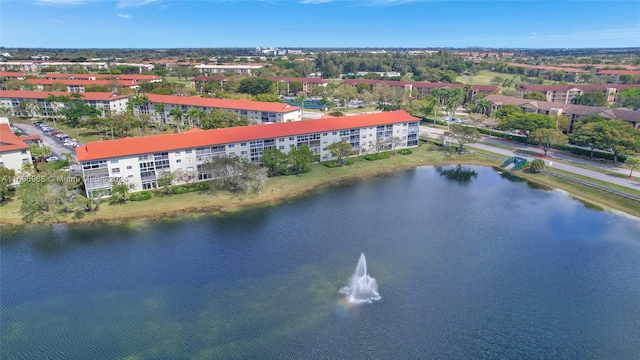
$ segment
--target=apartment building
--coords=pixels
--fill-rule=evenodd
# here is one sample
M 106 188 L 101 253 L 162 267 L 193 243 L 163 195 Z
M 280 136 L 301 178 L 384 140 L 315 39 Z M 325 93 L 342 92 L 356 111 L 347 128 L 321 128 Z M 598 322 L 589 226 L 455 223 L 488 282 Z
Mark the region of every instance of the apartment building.
M 626 121 L 636 128 L 640 128 L 640 112 L 631 110 L 611 109 L 606 108 L 550 102 L 531 100 L 505 96 L 499 95 L 490 95 L 485 98 L 492 102 L 491 112 L 495 111 L 499 107 L 503 105 L 517 105 L 525 112 L 537 113 L 547 115 L 561 115 L 567 117 L 570 121 L 569 131 L 572 132 L 574 123 L 581 120 L 587 116 L 595 114 L 599 115 L 607 119 L 618 119 Z
M 0 74 L 0 79 L 15 80 L 25 80 L 27 77 L 26 73 L 18 72 L 7 72 L 1 71 Z
M 605 78 L 610 81 L 607 82 L 617 84 L 624 83 L 628 83 L 631 81 L 636 80 L 640 78 L 640 71 L 634 70 L 602 70 L 598 69 L 596 72 L 596 78 Z
M 410 93 L 419 98 L 421 98 L 429 93 L 434 89 L 447 89 L 464 88 L 466 84 L 450 83 L 415 82 L 384 80 L 352 79 L 345 79 L 341 83 L 353 86 L 363 83 L 369 85 L 371 88 L 387 86 L 404 91 L 406 93 Z M 488 94 L 500 92 L 500 88 L 492 85 L 472 85 L 471 99 L 472 97 L 480 93 Z
M 252 122 L 260 124 L 267 123 L 276 123 L 296 121 L 302 120 L 302 112 L 300 107 L 292 106 L 284 103 L 272 102 L 259 102 L 247 100 L 236 100 L 209 98 L 204 98 L 197 96 L 179 96 L 147 94 L 145 96 L 149 99 L 149 103 L 134 106 L 134 112 L 137 114 L 149 114 L 153 120 L 160 123 L 173 122 L 173 117 L 169 115 L 173 108 L 179 108 L 185 113 L 194 108 L 198 108 L 203 110 L 220 109 L 237 113 L 240 116 L 247 116 Z M 156 104 L 164 104 L 164 111 L 160 112 L 156 111 Z
M 275 81 L 279 90 L 286 89 L 286 93 L 290 93 L 290 87 L 292 82 L 300 82 L 302 85 L 302 90 L 310 95 L 314 88 L 327 86 L 327 80 L 320 78 L 309 78 L 287 77 L 268 77 L 268 79 Z M 200 90 L 205 83 L 212 81 L 219 83 L 223 87 L 226 85 L 228 77 L 224 76 L 214 76 L 198 75 L 192 79 L 192 86 L 196 89 Z
M 111 88 L 136 88 L 140 86 L 137 82 L 121 80 L 77 80 L 57 79 L 53 80 L 41 79 L 26 79 L 25 82 L 36 85 L 36 86 L 39 91 L 45 91 L 50 88 L 55 83 L 60 83 L 67 86 L 67 92 L 86 92 L 86 87 L 93 86 L 105 86 Z
M 51 117 L 57 115 L 60 108 L 65 105 L 61 103 L 50 103 L 45 100 L 51 95 L 58 97 L 63 96 L 69 97 L 73 94 L 66 92 L 50 92 L 11 90 L 0 91 L 0 107 L 10 108 L 13 115 L 20 115 L 42 117 Z M 102 110 L 103 114 L 107 112 L 116 113 L 126 111 L 128 99 L 123 95 L 117 95 L 105 92 L 86 92 L 81 94 L 81 100 L 90 106 Z M 31 109 L 34 114 L 21 114 L 20 103 L 26 100 L 34 100 L 38 105 L 37 109 Z
M 394 138 L 401 138 L 401 143 L 397 148 L 414 147 L 418 145 L 419 125 L 420 120 L 403 111 L 396 111 L 334 118 L 332 117 L 313 120 L 210 130 L 193 129 L 187 132 L 162 135 L 119 139 L 100 142 L 91 142 L 76 149 L 77 160 L 81 163 L 87 196 L 91 198 L 95 196 L 108 196 L 111 192 L 111 178 L 121 178 L 133 185 L 135 190 L 146 190 L 158 187 L 158 178 L 166 171 L 182 171 L 193 174 L 200 180 L 210 179 L 210 174 L 206 169 L 206 161 L 213 156 L 240 156 L 250 159 L 253 163 L 260 164 L 263 151 L 269 148 L 277 148 L 287 153 L 292 145 L 297 146 L 308 145 L 324 162 L 334 158 L 326 148 L 330 144 L 344 140 L 350 142 L 354 149 L 369 148 L 380 139 L 390 148 Z
M 630 88 L 640 88 L 640 84 L 619 85 L 614 85 L 526 85 L 522 87 L 516 88 L 516 97 L 523 98 L 526 93 L 535 92 L 541 92 L 547 97 L 547 101 L 552 102 L 568 104 L 577 96 L 582 95 L 587 92 L 602 92 L 605 96 L 606 102 L 616 102 L 619 93 Z
M 30 151 L 30 146 L 22 139 L 14 134 L 11 130 L 9 124 L 4 123 L 0 123 L 0 167 L 3 167 L 14 170 L 17 174 L 21 172 L 23 165 L 28 163 L 32 163 L 32 159 Z
M 116 80 L 125 81 L 133 83 L 156 82 L 162 81 L 162 78 L 158 76 L 145 74 L 78 74 L 56 73 L 45 73 L 40 77 L 46 80 L 90 80 L 94 81 L 97 80 Z
M 265 66 L 265 64 L 259 64 L 256 63 L 252 64 L 202 64 L 194 66 L 194 68 L 198 69 L 201 74 L 211 74 L 232 72 L 251 76 L 255 70 L 259 69 Z

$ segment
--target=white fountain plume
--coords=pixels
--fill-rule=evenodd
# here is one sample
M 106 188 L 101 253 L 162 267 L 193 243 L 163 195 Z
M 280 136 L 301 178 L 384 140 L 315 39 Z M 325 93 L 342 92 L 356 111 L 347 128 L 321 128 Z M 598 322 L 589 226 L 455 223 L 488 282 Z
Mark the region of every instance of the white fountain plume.
M 376 280 L 368 275 L 366 261 L 364 253 L 362 253 L 360 257 L 355 271 L 350 280 L 349 286 L 345 287 L 340 290 L 340 293 L 347 295 L 347 300 L 351 303 L 357 304 L 365 302 L 370 303 L 374 301 L 382 299 L 379 294 Z

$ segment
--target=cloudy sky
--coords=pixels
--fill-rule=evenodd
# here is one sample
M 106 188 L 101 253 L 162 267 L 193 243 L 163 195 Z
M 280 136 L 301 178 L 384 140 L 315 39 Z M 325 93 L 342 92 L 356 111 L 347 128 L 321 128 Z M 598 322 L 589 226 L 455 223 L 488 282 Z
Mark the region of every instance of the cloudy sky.
M 600 1 L 579 0 L 569 1 L 520 0 L 501 1 L 373 0 L 198 0 L 172 1 L 158 0 L 0 0 L 0 45 L 7 47 L 152 48 L 193 47 L 248 47 L 263 46 L 286 47 L 466 47 L 470 46 L 535 48 L 640 47 L 640 0 Z

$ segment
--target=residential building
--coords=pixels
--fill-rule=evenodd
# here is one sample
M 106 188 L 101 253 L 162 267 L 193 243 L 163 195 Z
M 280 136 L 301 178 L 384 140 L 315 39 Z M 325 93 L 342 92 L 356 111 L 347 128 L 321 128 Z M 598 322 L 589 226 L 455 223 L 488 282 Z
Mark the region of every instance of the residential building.
M 361 83 L 364 83 L 370 86 L 371 88 L 387 86 L 404 91 L 406 93 L 410 93 L 417 98 L 421 98 L 429 93 L 434 89 L 447 89 L 464 88 L 467 84 L 449 83 L 415 82 L 384 80 L 352 79 L 345 79 L 341 83 L 356 86 Z M 492 85 L 472 85 L 471 99 L 472 97 L 480 93 L 487 94 L 500 92 L 500 88 Z
M 14 134 L 11 130 L 9 124 L 4 123 L 0 123 L 0 166 L 14 170 L 16 174 L 20 173 L 24 164 L 32 163 L 32 160 L 30 150 L 30 146 L 22 139 Z
M 582 95 L 587 92 L 602 92 L 605 96 L 605 101 L 610 103 L 616 101 L 619 93 L 630 88 L 640 88 L 640 84 L 631 84 L 629 85 L 526 85 L 522 87 L 516 88 L 516 96 L 519 98 L 523 98 L 525 93 L 536 92 L 541 92 L 547 97 L 547 101 L 568 104 L 577 96 Z
M 249 64 L 244 64 L 234 63 L 232 64 L 202 64 L 194 66 L 197 69 L 203 74 L 220 73 L 234 72 L 239 74 L 252 75 L 254 71 L 261 68 L 265 66 L 265 64 L 259 64 L 255 63 Z
M 25 100 L 35 100 L 39 106 L 33 115 L 37 117 L 49 117 L 56 116 L 60 108 L 65 105 L 61 103 L 50 103 L 45 100 L 51 95 L 56 96 L 65 96 L 69 97 L 73 94 L 66 92 L 50 92 L 11 90 L 0 91 L 0 107 L 10 108 L 13 115 L 21 115 L 20 103 Z M 81 94 L 82 96 L 81 100 L 91 106 L 101 110 L 105 113 L 108 111 L 112 113 L 117 113 L 126 111 L 128 99 L 125 95 L 117 95 L 107 92 L 86 92 Z
M 2 71 L 1 73 L 0 71 L 0 79 L 15 80 L 24 80 L 28 77 L 25 73 L 19 72 L 6 72 Z
M 261 164 L 261 157 L 264 150 L 270 148 L 277 148 L 286 153 L 293 146 L 308 145 L 324 162 L 334 158 L 326 147 L 335 142 L 348 141 L 354 149 L 369 148 L 379 140 L 385 143 L 387 148 L 391 148 L 394 138 L 402 139 L 397 148 L 414 147 L 418 145 L 419 125 L 420 120 L 403 111 L 396 111 L 334 118 L 333 117 L 312 120 L 209 130 L 192 129 L 188 132 L 86 143 L 86 145 L 76 148 L 77 161 L 81 163 L 88 198 L 109 195 L 111 190 L 111 179 L 118 178 L 123 179 L 133 185 L 135 190 L 146 190 L 158 187 L 158 178 L 166 171 L 173 172 L 179 170 L 192 174 L 200 180 L 210 179 L 210 174 L 206 169 L 206 161 L 214 156 L 242 156 L 257 164 Z
M 314 88 L 327 86 L 327 80 L 320 78 L 309 78 L 287 77 L 267 77 L 276 82 L 278 89 L 286 88 L 287 93 L 290 93 L 290 84 L 293 82 L 300 82 L 302 85 L 302 91 L 310 94 Z M 228 77 L 224 76 L 214 76 L 198 75 L 191 80 L 192 84 L 194 88 L 200 90 L 203 84 L 210 81 L 214 81 L 219 83 L 223 87 L 226 85 Z
M 574 123 L 579 121 L 590 115 L 596 114 L 608 119 L 618 119 L 626 121 L 636 128 L 640 128 L 640 112 L 636 111 L 619 109 L 610 109 L 601 107 L 597 107 L 549 102 L 524 99 L 499 95 L 490 95 L 485 98 L 492 102 L 491 112 L 493 112 L 503 105 L 518 105 L 524 112 L 531 113 L 535 113 L 547 115 L 561 115 L 567 117 L 570 121 L 569 132 L 573 131 Z
M 85 92 L 87 86 L 106 86 L 114 90 L 118 88 L 136 88 L 140 86 L 137 82 L 121 80 L 76 80 L 58 79 L 54 80 L 40 79 L 25 79 L 26 82 L 36 85 L 39 91 L 45 91 L 51 87 L 55 83 L 60 83 L 66 85 L 69 92 Z
M 640 78 L 640 71 L 634 70 L 602 70 L 598 69 L 596 72 L 596 78 L 605 78 L 611 80 L 607 82 L 617 84 L 624 83 L 628 83 L 631 81 L 636 80 Z M 626 79 L 628 81 L 623 81 L 622 79 Z
M 146 74 L 78 74 L 56 73 L 46 73 L 41 76 L 47 80 L 116 80 L 125 81 L 133 83 L 156 82 L 162 81 L 162 78 L 158 76 Z
M 261 102 L 246 100 L 237 100 L 210 98 L 205 98 L 197 96 L 179 96 L 147 94 L 145 96 L 149 99 L 149 103 L 134 106 L 134 112 L 137 114 L 149 114 L 153 120 L 160 123 L 173 122 L 173 117 L 169 115 L 173 108 L 179 108 L 185 113 L 194 108 L 198 108 L 203 110 L 220 109 L 237 113 L 240 116 L 247 116 L 253 123 L 275 123 L 297 121 L 302 120 L 302 112 L 300 107 L 292 106 L 284 103 L 276 102 Z M 164 111 L 159 113 L 155 110 L 155 105 L 160 103 L 164 104 Z

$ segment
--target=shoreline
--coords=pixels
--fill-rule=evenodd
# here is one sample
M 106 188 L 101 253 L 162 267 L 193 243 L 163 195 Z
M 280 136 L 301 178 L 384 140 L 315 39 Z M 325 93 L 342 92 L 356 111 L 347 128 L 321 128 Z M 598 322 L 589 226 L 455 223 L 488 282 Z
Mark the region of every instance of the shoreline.
M 423 166 L 466 165 L 496 167 L 499 162 L 476 155 L 465 155 L 445 156 L 441 153 L 422 149 L 430 146 L 424 145 L 414 149 L 413 155 L 394 155 L 396 164 L 383 163 L 389 159 L 370 162 L 362 160 L 365 164 L 353 173 L 340 175 L 336 169 L 343 169 L 348 167 L 331 169 L 319 164 L 314 164 L 312 172 L 319 172 L 308 185 L 297 186 L 289 184 L 296 177 L 282 177 L 268 178 L 263 184 L 261 193 L 242 196 L 221 193 L 209 194 L 199 192 L 177 195 L 168 195 L 164 205 L 177 205 L 177 208 L 166 210 L 160 196 L 143 202 L 129 202 L 119 205 L 102 204 L 97 213 L 87 214 L 80 218 L 73 218 L 72 214 L 61 216 L 55 220 L 26 223 L 19 217 L 0 217 L 0 225 L 18 227 L 33 225 L 78 224 L 86 224 L 108 222 L 121 222 L 129 220 L 153 220 L 183 216 L 196 216 L 226 212 L 240 211 L 251 208 L 276 205 L 288 200 L 316 191 L 321 188 L 350 181 Z M 529 182 L 567 192 L 570 197 L 582 202 L 587 206 L 603 211 L 622 213 L 640 219 L 640 212 L 628 211 L 598 198 L 597 193 L 586 197 L 584 192 L 560 182 L 552 183 L 536 175 L 517 173 L 512 174 Z M 273 192 L 284 183 L 284 187 L 295 187 L 282 192 Z M 0 215 L 6 210 L 6 204 L 0 208 Z M 117 207 L 127 211 L 119 214 Z M 111 214 L 105 211 L 103 207 L 109 207 Z

